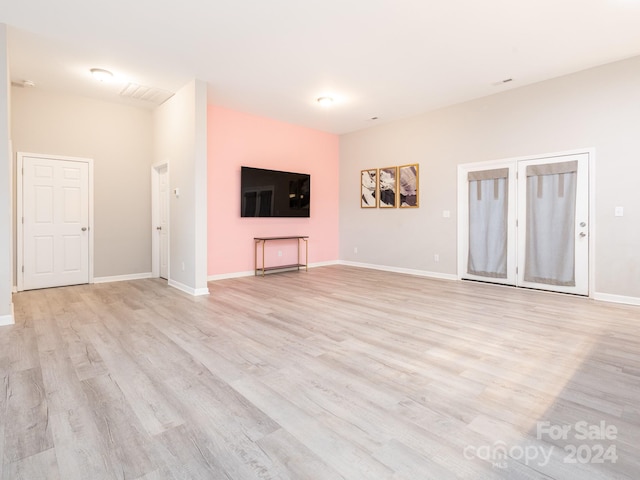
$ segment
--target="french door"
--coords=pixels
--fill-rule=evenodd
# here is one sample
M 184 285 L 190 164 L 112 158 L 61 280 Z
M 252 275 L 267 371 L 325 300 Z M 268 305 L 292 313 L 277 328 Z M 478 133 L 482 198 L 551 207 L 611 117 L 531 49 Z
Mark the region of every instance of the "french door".
M 459 167 L 459 278 L 486 281 L 510 285 L 583 295 L 589 294 L 589 153 L 580 153 L 553 157 L 497 162 L 490 165 L 467 164 Z

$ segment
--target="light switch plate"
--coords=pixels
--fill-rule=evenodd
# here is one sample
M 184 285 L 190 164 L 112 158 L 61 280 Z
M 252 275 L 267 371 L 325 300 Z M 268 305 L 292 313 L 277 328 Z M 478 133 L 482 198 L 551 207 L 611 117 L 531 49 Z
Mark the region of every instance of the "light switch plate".
M 624 210 L 622 206 L 619 206 L 615 207 L 615 216 L 618 217 L 622 217 L 624 214 Z

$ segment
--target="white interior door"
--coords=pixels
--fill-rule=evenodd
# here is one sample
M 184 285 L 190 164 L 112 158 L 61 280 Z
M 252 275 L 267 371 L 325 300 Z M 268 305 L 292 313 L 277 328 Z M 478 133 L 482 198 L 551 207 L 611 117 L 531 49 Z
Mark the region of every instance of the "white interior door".
M 34 156 L 23 156 L 22 161 L 22 219 L 23 223 L 22 236 L 22 286 L 24 290 L 89 283 L 89 163 L 84 161 L 66 160 Z
M 167 280 L 169 275 L 168 269 L 169 229 L 169 223 L 168 219 L 169 211 L 169 188 L 168 169 L 166 165 L 158 169 L 158 184 L 159 188 L 158 195 L 158 225 L 155 227 L 158 233 L 159 257 L 159 276 Z
M 460 278 L 568 293 L 589 295 L 589 154 L 582 153 L 544 158 L 461 165 L 459 169 L 459 251 L 458 265 Z

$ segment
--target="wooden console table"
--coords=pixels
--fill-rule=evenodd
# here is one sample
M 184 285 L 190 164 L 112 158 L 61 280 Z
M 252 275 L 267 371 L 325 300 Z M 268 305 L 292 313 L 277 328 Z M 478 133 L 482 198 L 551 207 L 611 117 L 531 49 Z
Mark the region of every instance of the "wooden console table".
M 262 276 L 264 276 L 266 271 L 275 270 L 296 268 L 300 271 L 300 267 L 304 267 L 306 272 L 308 269 L 308 236 L 283 236 L 281 237 L 254 237 L 255 249 L 254 261 L 255 275 L 257 276 L 258 272 L 262 272 Z M 282 241 L 284 240 L 297 240 L 298 253 L 297 257 L 298 263 L 286 265 L 268 266 L 265 265 L 265 244 L 269 241 Z M 302 240 L 305 245 L 305 262 L 301 264 L 300 257 L 300 244 Z M 260 244 L 262 247 L 262 266 L 258 267 L 258 250 Z

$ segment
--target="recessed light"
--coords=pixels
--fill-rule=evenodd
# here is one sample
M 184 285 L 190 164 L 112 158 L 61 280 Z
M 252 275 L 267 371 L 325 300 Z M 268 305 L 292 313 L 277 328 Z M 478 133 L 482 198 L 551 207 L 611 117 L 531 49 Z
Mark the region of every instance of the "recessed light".
M 318 98 L 317 97 L 317 102 L 322 106 L 329 106 L 333 104 L 333 98 L 329 96 L 322 96 Z
M 512 78 L 507 78 L 496 82 L 491 85 L 495 86 L 498 86 L 506 84 L 514 81 L 514 79 Z
M 100 68 L 91 68 L 90 71 L 93 77 L 97 80 L 101 82 L 105 82 L 111 80 L 113 77 L 113 73 L 107 70 Z

